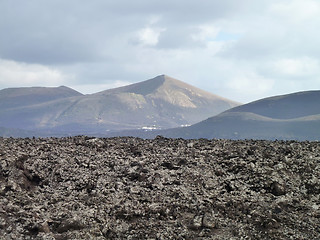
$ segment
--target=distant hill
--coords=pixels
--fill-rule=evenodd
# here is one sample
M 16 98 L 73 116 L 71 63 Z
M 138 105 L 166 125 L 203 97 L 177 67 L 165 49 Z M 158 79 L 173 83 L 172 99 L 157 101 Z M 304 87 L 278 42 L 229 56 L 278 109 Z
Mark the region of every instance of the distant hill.
M 320 140 L 320 91 L 307 91 L 272 97 L 263 99 L 233 108 L 201 122 L 185 128 L 172 129 L 158 133 L 168 137 L 197 138 L 210 138 L 239 139 L 269 139 L 273 140 L 278 139 L 313 140 Z
M 303 91 L 305 92 L 300 92 L 289 94 L 276 96 L 263 99 L 246 104 L 227 110 L 227 112 L 249 112 L 257 114 L 263 116 L 275 119 L 291 119 L 309 116 L 312 115 L 320 114 L 320 91 Z
M 123 87 L 111 89 L 88 95 L 84 95 L 65 87 L 60 90 L 65 90 L 69 94 L 41 94 L 44 89 L 33 88 L 29 89 L 19 89 L 26 94 L 8 94 L 10 89 L 3 94 L 4 106 L 0 108 L 0 127 L 11 128 L 17 128 L 30 131 L 40 131 L 48 133 L 50 135 L 63 134 L 67 135 L 72 134 L 103 134 L 111 131 L 115 131 L 135 129 L 163 129 L 176 127 L 193 124 L 209 117 L 220 113 L 226 110 L 239 105 L 239 103 L 229 100 L 207 92 L 165 75 L 161 75 L 152 79 Z M 24 102 L 23 103 L 23 99 L 28 99 Z
M 76 96 L 81 96 L 84 95 L 70 88 L 63 86 L 58 87 L 32 87 L 12 88 L 8 88 L 0 90 L 0 110 L 18 107 L 28 106 L 42 103 L 58 99 L 66 98 Z

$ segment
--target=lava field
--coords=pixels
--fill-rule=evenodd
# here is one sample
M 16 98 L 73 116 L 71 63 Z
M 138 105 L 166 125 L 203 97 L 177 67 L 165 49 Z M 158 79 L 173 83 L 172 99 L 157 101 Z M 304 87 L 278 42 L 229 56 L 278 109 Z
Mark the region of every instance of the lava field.
M 0 138 L 0 239 L 102 239 L 270 239 L 320 239 L 320 142 L 233 140 L 212 140 L 200 139 L 194 140 L 170 139 L 159 136 L 151 140 L 127 137 L 119 138 L 98 138 L 80 136 L 61 138 Z

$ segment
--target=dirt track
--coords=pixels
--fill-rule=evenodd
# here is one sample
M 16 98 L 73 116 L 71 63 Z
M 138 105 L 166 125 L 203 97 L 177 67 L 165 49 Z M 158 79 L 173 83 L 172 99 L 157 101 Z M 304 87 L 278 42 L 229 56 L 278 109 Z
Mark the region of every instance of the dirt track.
M 320 142 L 281 142 L 259 141 L 195 140 L 169 139 L 158 137 L 153 140 L 145 140 L 134 138 L 117 138 L 103 139 L 85 137 L 26 139 L 0 138 L 0 239 L 320 239 Z

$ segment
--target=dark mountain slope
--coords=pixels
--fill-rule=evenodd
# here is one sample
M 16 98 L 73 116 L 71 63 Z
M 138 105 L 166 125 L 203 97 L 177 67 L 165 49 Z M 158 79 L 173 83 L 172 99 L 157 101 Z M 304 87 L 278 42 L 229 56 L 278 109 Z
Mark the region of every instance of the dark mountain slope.
M 267 98 L 256 101 L 233 108 L 226 112 L 249 112 L 268 117 L 278 119 L 289 119 L 302 117 L 310 115 L 320 114 L 320 91 L 304 91 L 290 94 Z
M 224 113 L 217 116 L 193 125 L 189 127 L 172 129 L 157 133 L 167 137 L 192 139 L 190 138 L 206 138 L 210 139 L 214 138 L 221 139 L 245 139 L 290 140 L 288 139 L 297 140 L 320 140 L 320 115 L 317 115 L 312 118 L 288 120 L 278 120 L 263 118 L 261 116 L 248 113 Z
M 197 138 L 213 138 L 236 139 L 285 139 L 308 140 L 320 140 L 320 101 L 318 100 L 320 91 L 308 91 L 279 96 L 271 97 L 233 108 L 215 116 L 189 127 L 173 129 L 158 133 L 168 137 Z

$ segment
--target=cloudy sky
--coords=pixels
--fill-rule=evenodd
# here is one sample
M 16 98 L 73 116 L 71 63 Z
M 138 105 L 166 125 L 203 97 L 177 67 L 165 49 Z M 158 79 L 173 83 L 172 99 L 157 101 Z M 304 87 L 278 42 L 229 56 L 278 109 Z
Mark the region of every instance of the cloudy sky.
M 199 0 L 195 1 L 177 0 L 97 0 L 88 1 L 68 0 L 0 0 L 0 88 L 27 86 L 55 86 L 66 85 L 84 93 L 91 93 L 152 78 L 161 74 L 165 74 L 216 94 L 241 102 L 247 102 L 269 96 L 305 90 L 320 89 L 320 0 Z

